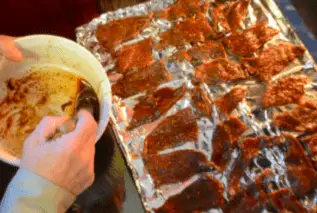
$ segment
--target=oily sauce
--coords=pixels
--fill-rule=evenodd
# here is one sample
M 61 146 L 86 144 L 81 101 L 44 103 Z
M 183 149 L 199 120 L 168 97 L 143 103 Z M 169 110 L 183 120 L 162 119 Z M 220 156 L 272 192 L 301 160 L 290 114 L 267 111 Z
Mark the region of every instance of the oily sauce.
M 6 81 L 7 95 L 0 103 L 0 144 L 14 156 L 20 157 L 22 151 L 23 143 L 28 136 L 35 128 L 42 118 L 46 116 L 60 116 L 64 115 L 73 116 L 75 112 L 75 101 L 78 93 L 82 88 L 82 78 L 72 73 L 55 68 L 42 67 L 31 70 L 30 74 L 18 79 L 11 78 Z

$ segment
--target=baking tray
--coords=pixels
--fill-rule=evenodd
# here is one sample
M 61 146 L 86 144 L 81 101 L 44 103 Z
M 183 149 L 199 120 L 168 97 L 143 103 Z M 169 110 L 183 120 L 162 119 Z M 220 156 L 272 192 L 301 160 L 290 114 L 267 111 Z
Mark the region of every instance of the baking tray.
M 146 94 L 142 93 L 124 99 L 114 96 L 113 100 L 112 117 L 116 123 L 116 131 L 119 139 L 118 143 L 122 150 L 133 175 L 134 180 L 146 210 L 150 212 L 164 204 L 169 197 L 180 193 L 199 178 L 200 174 L 194 176 L 183 182 L 156 187 L 151 176 L 144 165 L 142 154 L 144 140 L 147 135 L 154 130 L 161 121 L 187 107 L 197 110 L 191 101 L 191 97 L 188 91 L 193 87 L 192 81 L 194 70 L 192 64 L 184 62 L 176 62 L 167 60 L 174 52 L 176 48 L 168 48 L 162 51 L 153 50 L 153 60 L 163 60 L 168 71 L 173 79 L 161 85 L 157 89 L 166 87 L 179 88 L 184 84 L 186 88 L 186 94 L 166 113 L 151 123 L 143 125 L 130 131 L 126 130 L 133 114 L 133 110 L 139 98 Z M 272 116 L 294 107 L 294 105 L 283 107 L 276 107 L 264 110 L 259 107 L 259 102 L 265 88 L 264 84 L 251 79 L 238 82 L 211 86 L 202 83 L 201 88 L 208 96 L 211 101 L 222 96 L 236 86 L 247 88 L 249 92 L 248 96 L 232 114 L 240 119 L 250 128 L 243 134 L 242 138 L 257 136 L 276 136 L 281 135 L 280 129 L 271 124 Z M 97 26 L 118 19 L 129 17 L 146 15 L 150 12 L 163 9 L 174 3 L 172 0 L 161 1 L 153 0 L 146 3 L 103 14 L 86 25 L 77 28 L 77 41 L 94 54 L 104 67 L 111 81 L 115 83 L 116 75 L 114 71 L 115 59 L 100 46 L 96 38 L 96 32 Z M 280 30 L 280 34 L 265 45 L 267 46 L 273 45 L 283 39 L 299 45 L 304 45 L 297 35 L 293 30 L 289 22 L 283 15 L 276 3 L 272 0 L 253 0 L 248 10 L 249 16 L 243 21 L 244 29 L 259 21 L 268 21 L 269 25 Z M 289 186 L 285 173 L 284 153 L 278 146 L 261 150 L 259 161 L 265 160 L 269 162 L 269 166 L 264 167 L 259 163 L 255 163 L 252 167 L 247 169 L 246 175 L 251 181 L 266 168 L 272 168 L 276 173 L 276 184 L 278 189 Z M 209 117 L 200 117 L 198 122 L 199 130 L 199 135 L 197 144 L 189 142 L 182 146 L 168 150 L 160 154 L 186 149 L 198 149 L 207 155 L 211 159 L 212 148 L 211 141 L 213 139 L 216 126 L 220 121 L 225 119 L 224 115 L 219 115 L 213 104 L 213 114 Z M 292 63 L 280 74 L 274 78 L 301 73 L 309 77 L 311 83 L 305 87 L 306 91 L 306 97 L 315 98 L 316 66 L 310 53 L 307 50 L 303 58 Z M 160 19 L 153 19 L 149 27 L 143 30 L 137 38 L 122 45 L 128 45 L 136 43 L 149 37 L 159 40 L 159 35 L 171 27 L 173 23 Z M 236 149 L 232 153 L 230 164 L 226 170 L 220 173 L 212 171 L 210 175 L 220 181 L 225 187 L 224 197 L 227 202 L 229 198 L 227 188 L 228 176 L 240 151 Z M 298 198 L 308 211 L 317 205 L 315 193 Z M 221 208 L 214 208 L 209 212 L 222 212 Z M 262 212 L 275 212 L 269 208 L 264 208 Z M 212 5 L 206 17 L 212 12 Z M 297 133 L 291 132 L 294 136 L 299 137 Z

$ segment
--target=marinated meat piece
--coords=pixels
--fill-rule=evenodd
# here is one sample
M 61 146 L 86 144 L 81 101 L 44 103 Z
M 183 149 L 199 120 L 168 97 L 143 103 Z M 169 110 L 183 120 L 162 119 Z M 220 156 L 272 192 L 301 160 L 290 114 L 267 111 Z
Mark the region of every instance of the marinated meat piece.
M 279 31 L 269 26 L 268 26 L 266 22 L 261 22 L 247 29 L 243 32 L 238 32 L 233 34 L 225 39 L 224 41 L 233 54 L 239 55 L 242 56 L 247 56 L 251 55 L 261 48 L 266 42 L 270 41 L 273 37 L 279 33 Z
M 147 16 L 132 17 L 116 20 L 113 21 L 105 24 L 99 25 L 96 32 L 96 37 L 98 41 L 103 47 L 107 52 L 113 52 L 113 49 L 119 44 L 132 39 L 136 38 L 140 32 L 144 29 L 149 26 L 152 16 L 151 14 Z
M 292 191 L 293 190 L 286 188 L 284 188 L 274 192 L 269 195 L 271 203 L 273 204 L 274 208 L 280 212 L 295 213 L 303 213 L 307 212 L 306 210 L 296 196 Z
M 153 46 L 153 42 L 152 38 L 149 38 L 134 44 L 125 46 L 124 46 L 118 51 L 117 56 L 117 72 L 122 73 L 123 73 L 132 69 L 135 70 L 149 66 L 153 64 L 152 51 Z
M 287 140 L 288 144 L 288 151 L 285 160 L 287 167 L 287 176 L 293 190 L 296 195 L 300 197 L 306 194 L 317 187 L 317 175 L 311 162 L 308 157 L 307 157 L 303 148 L 297 139 L 289 134 L 284 134 Z
M 305 51 L 305 47 L 293 45 L 292 43 L 283 42 L 276 45 L 273 45 L 269 47 L 262 52 L 256 57 L 246 58 L 243 59 L 243 66 L 247 69 L 249 73 L 256 75 L 259 79 L 264 81 L 269 82 L 273 76 L 281 72 L 286 66 L 297 58 L 303 57 Z
M 139 98 L 139 102 L 134 108 L 134 113 L 132 117 L 131 121 L 127 129 L 130 130 L 144 124 L 153 122 L 164 114 L 179 100 L 184 96 L 185 92 L 185 85 L 184 85 L 176 89 L 174 89 L 167 87 L 163 88 L 153 92 L 151 91 L 146 94 L 146 95 Z
M 144 159 L 145 167 L 146 167 L 154 182 L 157 187 L 162 186 L 160 185 L 175 183 L 187 180 L 194 175 L 199 173 L 211 171 L 214 166 L 211 162 L 209 162 L 205 154 L 199 151 L 191 150 L 180 150 L 167 154 L 146 156 Z
M 215 134 L 213 137 L 212 144 L 213 149 L 212 156 L 212 160 L 215 164 L 222 171 L 225 169 L 229 162 L 231 157 L 231 155 L 233 148 L 240 137 L 246 130 L 247 126 L 244 124 L 237 118 L 232 117 L 228 120 L 222 123 L 218 124 L 216 129 Z
M 122 98 L 126 98 L 136 94 L 156 87 L 161 84 L 170 80 L 171 76 L 166 69 L 164 64 L 160 60 L 152 65 L 135 71 L 126 72 L 122 78 L 112 86 L 112 90 L 113 94 L 118 96 Z
M 317 170 L 317 133 L 315 134 L 314 134 L 310 136 L 303 138 L 302 141 L 307 145 L 311 158 L 310 158 L 314 166 L 315 170 Z
M 196 86 L 195 88 L 191 90 L 192 104 L 198 111 L 200 115 L 200 116 L 209 117 L 211 116 L 212 110 L 212 103 L 210 99 L 207 96 L 205 92 L 204 93 L 200 87 L 201 86 Z
M 284 78 L 279 80 L 268 87 L 265 93 L 262 101 L 262 105 L 265 107 L 281 106 L 293 103 L 299 103 L 302 97 L 305 93 L 305 92 L 304 88 L 307 83 L 308 80 L 306 76 L 289 76 L 291 77 Z
M 210 58 L 214 59 L 215 58 L 226 58 L 226 53 L 222 43 L 214 41 L 208 41 L 206 42 L 201 44 L 200 46 L 196 45 L 192 48 L 187 50 L 182 50 L 178 52 L 171 57 L 171 59 L 182 61 L 186 60 L 190 62 L 199 62 L 209 60 Z
M 242 20 L 246 17 L 250 3 L 250 0 L 241 0 L 227 4 L 219 4 L 215 7 L 213 8 L 212 13 L 212 27 L 214 31 L 218 36 L 218 37 L 222 36 L 227 33 L 231 32 L 235 32 L 240 26 Z
M 237 108 L 238 104 L 241 102 L 246 98 L 248 94 L 248 90 L 244 88 L 234 88 L 229 92 L 227 93 L 223 96 L 215 101 L 215 103 L 217 106 L 217 107 L 221 109 L 224 113 L 229 114 L 236 108 Z
M 198 13 L 204 13 L 208 11 L 210 3 L 204 4 L 200 3 L 203 1 L 199 0 L 177 0 L 175 3 L 164 10 L 158 11 L 155 14 L 157 17 L 165 19 L 170 20 L 181 18 L 185 18 L 193 16 L 197 14 Z
M 197 116 L 193 114 L 192 110 L 189 107 L 180 111 L 175 114 L 168 117 L 159 124 L 146 138 L 144 143 L 144 147 L 143 154 L 146 155 L 150 155 L 158 153 L 158 152 L 168 148 L 172 148 L 186 143 L 190 141 L 196 143 L 198 139 L 198 134 L 199 130 L 198 125 L 196 121 L 197 120 Z
M 228 81 L 239 80 L 248 78 L 248 73 L 241 68 L 240 64 L 238 64 L 223 58 L 218 58 L 220 59 L 216 59 L 211 62 L 204 64 L 201 65 L 196 68 L 195 78 L 199 81 L 203 82 L 209 85 L 212 85 L 224 83 Z
M 268 199 L 266 195 L 265 189 L 267 184 L 266 185 L 267 180 L 271 179 L 273 177 L 274 173 L 271 169 L 265 169 L 262 173 L 255 178 L 255 183 L 253 183 L 249 185 L 244 189 L 237 194 L 234 198 L 229 201 L 229 203 L 224 210 L 224 212 L 229 213 L 261 213 L 263 209 L 268 203 Z
M 255 181 L 256 186 L 261 198 L 263 198 L 267 199 L 267 191 L 270 187 L 272 181 L 274 181 L 275 172 L 271 169 L 264 169 L 260 174 L 255 177 Z
M 283 142 L 281 137 L 272 137 L 262 136 L 264 137 L 248 138 L 247 138 L 242 141 L 241 148 L 241 152 L 240 156 L 235 162 L 233 166 L 233 168 L 229 176 L 228 191 L 230 196 L 235 196 L 238 192 L 240 188 L 240 180 L 244 173 L 245 169 L 249 166 L 252 159 L 258 155 L 261 149 L 274 146 L 275 145 L 279 145 Z
M 216 179 L 209 175 L 205 174 L 185 189 L 179 194 L 173 196 L 166 200 L 163 206 L 155 210 L 156 213 L 191 213 L 201 211 L 206 211 L 212 208 L 217 208 L 223 205 L 225 201 L 223 196 L 224 188 L 222 184 Z
M 196 16 L 187 20 L 180 22 L 179 22 L 172 28 L 161 34 L 161 41 L 158 43 L 157 48 L 162 49 L 168 46 L 172 46 L 181 47 L 185 45 L 186 44 L 191 43 L 204 42 L 206 38 L 210 36 L 212 34 L 212 30 L 204 14 L 197 14 Z
M 314 103 L 310 102 L 305 102 L 298 105 L 298 106 L 291 110 L 286 111 L 277 116 L 273 119 L 273 123 L 278 126 L 282 128 L 291 130 L 299 132 L 313 132 L 317 130 L 317 107 Z

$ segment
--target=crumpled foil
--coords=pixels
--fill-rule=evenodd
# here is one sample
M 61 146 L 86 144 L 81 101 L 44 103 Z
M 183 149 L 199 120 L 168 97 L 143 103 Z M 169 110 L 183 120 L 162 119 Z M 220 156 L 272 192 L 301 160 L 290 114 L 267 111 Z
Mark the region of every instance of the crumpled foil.
M 194 108 L 191 103 L 189 92 L 180 100 L 164 115 L 152 123 L 141 126 L 131 131 L 126 130 L 133 114 L 133 108 L 137 102 L 137 98 L 145 94 L 144 93 L 133 96 L 123 100 L 115 96 L 113 98 L 112 118 L 115 122 L 120 146 L 125 156 L 128 165 L 132 171 L 133 177 L 145 208 L 148 212 L 152 212 L 163 204 L 167 198 L 180 192 L 198 178 L 199 174 L 182 183 L 166 185 L 156 188 L 151 177 L 144 165 L 142 157 L 143 146 L 145 137 L 166 117 L 173 114 L 182 109 L 189 107 Z M 258 106 L 265 89 L 265 84 L 250 80 L 236 82 L 214 86 L 201 85 L 202 90 L 206 92 L 211 100 L 220 97 L 234 87 L 239 86 L 248 88 L 249 94 L 246 100 L 240 104 L 233 114 L 241 119 L 249 128 L 242 137 L 267 135 L 272 136 L 280 135 L 282 130 L 271 124 L 272 116 L 291 108 L 295 105 L 262 109 Z M 153 0 L 146 3 L 104 14 L 85 25 L 77 28 L 77 41 L 94 54 L 104 67 L 106 72 L 112 69 L 116 61 L 99 45 L 95 35 L 97 26 L 117 19 L 135 16 L 145 15 L 152 11 L 164 9 L 175 2 L 172 0 Z M 303 44 L 300 40 L 273 0 L 253 0 L 248 10 L 248 15 L 242 26 L 246 28 L 260 21 L 268 21 L 269 25 L 280 30 L 281 33 L 265 45 L 266 47 L 275 43 L 280 40 L 286 40 L 296 44 Z M 274 179 L 277 189 L 291 186 L 285 174 L 286 167 L 284 160 L 285 154 L 279 147 L 265 148 L 253 161 L 252 168 L 247 168 L 241 183 L 246 185 L 254 180 L 255 176 L 261 173 L 266 167 L 274 170 L 276 175 Z M 191 79 L 195 70 L 191 63 L 165 60 L 174 53 L 175 48 L 169 48 L 162 51 L 153 51 L 153 56 L 155 60 L 163 59 L 167 69 L 172 76 L 172 80 L 158 87 L 167 87 L 177 88 L 185 84 L 188 90 L 193 87 Z M 189 142 L 182 146 L 161 152 L 166 153 L 181 149 L 197 149 L 205 153 L 211 160 L 212 148 L 211 140 L 214 134 L 216 125 L 223 119 L 213 104 L 213 115 L 209 118 L 201 117 L 198 122 L 199 128 L 199 139 L 198 143 Z M 306 94 L 304 98 L 316 98 L 315 88 L 316 84 L 315 63 L 307 50 L 302 60 L 297 60 L 289 65 L 282 73 L 274 76 L 273 81 L 287 75 L 298 73 L 306 74 L 313 82 L 305 86 Z M 159 35 L 171 27 L 171 23 L 166 20 L 154 19 L 149 26 L 141 32 L 138 38 L 127 42 L 122 45 L 131 44 L 152 36 L 155 42 L 159 40 Z M 234 149 L 230 164 L 221 174 L 210 172 L 212 176 L 221 181 L 226 189 L 224 197 L 228 198 L 227 186 L 228 178 L 234 162 L 238 155 L 238 151 Z M 317 206 L 317 188 L 314 193 L 299 199 L 309 213 Z M 115 74 L 108 72 L 109 79 L 113 83 L 116 78 Z M 207 212 L 222 212 L 221 208 L 215 208 Z M 207 15 L 209 19 L 212 12 L 212 6 Z M 264 209 L 260 212 L 272 212 L 268 209 Z M 263 167 L 262 161 L 267 161 Z M 292 132 L 293 136 L 299 136 Z

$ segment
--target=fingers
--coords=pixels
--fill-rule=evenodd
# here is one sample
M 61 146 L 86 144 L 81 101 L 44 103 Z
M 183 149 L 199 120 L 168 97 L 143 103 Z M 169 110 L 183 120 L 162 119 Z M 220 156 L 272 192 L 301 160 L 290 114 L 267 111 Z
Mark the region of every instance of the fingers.
M 13 61 L 18 61 L 16 62 L 23 60 L 23 58 L 22 54 L 18 48 L 16 46 L 14 40 L 16 38 L 7 36 L 1 36 L 0 34 L 0 53 L 2 53 L 6 59 Z
M 69 118 L 66 116 L 60 117 L 56 117 L 48 116 L 43 118 L 35 130 L 36 134 L 40 135 L 39 136 L 40 141 L 45 141 L 50 137 L 56 132 L 57 128 L 67 121 Z
M 88 111 L 84 110 L 80 110 L 77 115 L 78 119 L 77 126 L 76 124 L 76 128 L 73 133 L 79 137 L 80 137 L 79 140 L 84 142 L 88 141 L 92 141 L 90 139 L 92 136 L 94 140 L 93 141 L 95 141 L 97 130 L 97 124 L 92 115 Z

